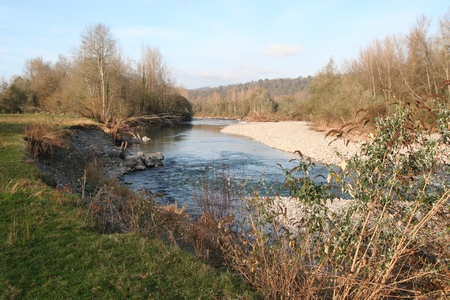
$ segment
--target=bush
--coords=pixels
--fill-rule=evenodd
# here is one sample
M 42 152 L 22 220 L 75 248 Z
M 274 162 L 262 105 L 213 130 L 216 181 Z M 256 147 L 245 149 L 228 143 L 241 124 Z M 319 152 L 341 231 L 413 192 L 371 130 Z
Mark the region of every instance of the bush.
M 118 233 L 139 232 L 142 236 L 162 238 L 176 245 L 189 226 L 189 216 L 183 207 L 179 207 L 175 204 L 165 205 L 161 205 L 156 202 L 156 195 L 147 190 L 142 190 L 135 192 L 125 186 L 115 178 L 105 180 L 102 174 L 99 170 L 97 164 L 86 164 L 84 174 L 78 181 L 81 191 L 81 205 L 85 207 L 92 213 L 88 216 L 95 220 L 98 230 L 102 233 Z
M 392 115 L 376 119 L 373 124 L 374 136 L 362 146 L 359 154 L 345 160 L 340 169 L 330 168 L 327 185 L 319 185 L 310 175 L 310 169 L 315 167 L 313 163 L 300 157 L 298 167 L 285 171 L 285 189 L 289 189 L 291 197 L 261 197 L 256 193 L 251 197 L 241 197 L 240 202 L 230 214 L 232 222 L 226 223 L 216 220 L 207 224 L 215 224 L 215 233 L 211 238 L 219 247 L 226 262 L 271 299 L 348 299 L 443 298 L 450 297 L 450 261 L 449 236 L 450 222 L 449 153 L 450 133 L 449 129 L 450 111 L 443 109 L 438 99 L 422 98 L 415 101 L 414 105 L 406 101 L 399 101 L 393 105 L 395 111 Z M 330 209 L 335 205 L 338 192 L 348 198 L 346 209 Z M 347 130 L 335 130 L 330 133 L 345 137 L 354 129 L 351 125 Z M 215 214 L 208 213 L 209 219 Z
M 25 128 L 26 142 L 26 147 L 32 158 L 35 159 L 41 155 L 47 155 L 52 156 L 54 148 L 58 147 L 63 148 L 68 146 L 67 142 L 64 138 L 69 134 L 69 131 L 64 130 L 59 127 L 55 125 L 45 124 L 34 124 L 29 126 Z

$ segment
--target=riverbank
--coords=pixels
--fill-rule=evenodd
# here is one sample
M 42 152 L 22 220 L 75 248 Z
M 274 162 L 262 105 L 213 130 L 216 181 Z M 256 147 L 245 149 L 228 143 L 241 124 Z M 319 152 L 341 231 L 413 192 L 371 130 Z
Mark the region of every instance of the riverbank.
M 114 159 L 111 166 L 108 162 L 116 151 L 112 138 L 95 126 L 86 126 L 91 120 L 44 114 L 0 114 L 0 260 L 2 264 L 0 275 L 0 299 L 171 299 L 257 299 L 258 295 L 235 274 L 223 268 L 219 270 L 212 267 L 201 259 L 177 246 L 178 239 L 171 239 L 170 245 L 157 237 L 168 236 L 164 229 L 180 228 L 178 215 L 175 227 L 168 228 L 168 224 L 173 224 L 169 212 L 163 211 L 164 217 L 148 217 L 147 209 L 152 201 L 137 202 L 120 188 L 115 189 L 125 200 L 121 206 L 114 206 L 111 196 L 112 188 L 102 185 L 85 194 L 87 199 L 95 198 L 92 206 L 69 193 L 71 184 L 75 187 L 80 185 L 85 161 L 96 160 L 106 179 L 120 174 Z M 29 158 L 24 147 L 24 131 L 26 127 L 37 122 L 41 124 L 56 124 L 70 130 L 67 139 L 71 141 L 70 147 L 62 149 L 53 148 L 53 157 L 41 158 L 39 163 L 47 169 L 39 171 Z M 102 210 L 111 212 L 131 215 L 139 228 L 133 232 L 102 234 L 105 222 L 116 222 L 116 219 L 99 220 Z M 49 183 L 59 188 L 49 188 L 39 180 L 45 171 L 49 171 Z M 153 235 L 153 229 L 159 230 Z M 124 218 L 117 221 L 129 220 Z
M 337 140 L 333 142 L 334 137 L 326 137 L 326 132 L 321 132 L 313 130 L 307 122 L 291 121 L 285 121 L 283 122 L 242 122 L 230 124 L 222 129 L 221 132 L 227 134 L 232 134 L 247 137 L 273 148 L 288 152 L 300 151 L 302 154 L 322 163 L 339 165 L 343 160 L 336 154 L 338 152 L 346 157 L 350 157 L 358 152 L 361 142 L 350 142 L 347 146 L 343 140 Z
M 138 151 L 133 148 L 133 142 L 131 141 L 127 144 L 134 150 L 125 151 L 115 144 L 113 137 L 104 131 L 98 125 L 86 125 L 82 126 L 70 126 L 67 131 L 66 138 L 66 147 L 53 147 L 52 155 L 43 155 L 36 158 L 35 163 L 42 173 L 41 178 L 48 185 L 63 190 L 69 190 L 78 195 L 82 195 L 83 182 L 86 170 L 89 169 L 98 171 L 97 176 L 101 176 L 92 184 L 99 184 L 103 181 L 107 181 L 114 178 L 120 180 L 124 174 L 128 173 L 134 170 L 137 163 L 137 157 L 132 155 Z M 126 158 L 121 155 L 129 155 L 130 159 Z

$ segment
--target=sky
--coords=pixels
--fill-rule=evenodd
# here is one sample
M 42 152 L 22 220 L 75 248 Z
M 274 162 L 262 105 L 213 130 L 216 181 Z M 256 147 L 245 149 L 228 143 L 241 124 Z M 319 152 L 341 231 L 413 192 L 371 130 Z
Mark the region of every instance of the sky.
M 332 58 L 339 65 L 346 60 L 356 58 L 360 50 L 376 39 L 383 39 L 389 35 L 407 33 L 420 15 L 424 15 L 433 21 L 430 31 L 435 34 L 439 18 L 450 12 L 450 3 L 446 0 L 282 0 L 82 0 L 73 1 L 24 0 L 0 0 L 0 78 L 8 80 L 17 75 L 23 75 L 26 60 L 40 56 L 46 61 L 56 62 L 60 54 L 69 57 L 75 48 L 79 46 L 81 34 L 87 27 L 101 23 L 109 27 L 121 48 L 123 55 L 134 61 L 140 60 L 142 46 L 158 47 L 177 84 L 189 89 L 241 83 L 262 79 L 307 77 L 316 75 Z

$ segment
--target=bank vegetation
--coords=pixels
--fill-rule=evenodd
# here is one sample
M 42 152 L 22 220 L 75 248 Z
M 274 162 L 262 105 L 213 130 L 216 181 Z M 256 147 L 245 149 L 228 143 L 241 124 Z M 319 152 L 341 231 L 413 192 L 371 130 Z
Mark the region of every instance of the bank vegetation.
M 66 147 L 62 139 L 68 132 L 35 127 L 26 133 L 29 153 L 25 154 L 23 140 L 25 126 L 10 119 L 0 127 L 0 173 L 1 257 L 3 269 L 0 286 L 8 298 L 62 298 L 68 296 L 117 298 L 146 297 L 162 299 L 187 298 L 229 298 L 304 299 L 450 299 L 449 205 L 450 197 L 449 164 L 450 124 L 450 12 L 439 20 L 437 33 L 430 33 L 431 20 L 421 15 L 407 34 L 399 34 L 375 41 L 361 50 L 359 56 L 337 67 L 332 59 L 317 75 L 292 81 L 278 80 L 279 84 L 299 83 L 298 89 L 271 94 L 268 81 L 191 92 L 177 90 L 157 48 L 144 47 L 141 60 L 136 65 L 123 58 L 108 28 L 101 24 L 89 27 L 81 34 L 81 42 L 70 59 L 62 57 L 54 64 L 36 58 L 27 62 L 27 73 L 2 86 L 0 104 L 4 112 L 54 112 L 83 115 L 108 125 L 126 118 L 165 113 L 257 119 L 299 119 L 334 128 L 326 134 L 350 142 L 353 133 L 365 128 L 371 133 L 357 155 L 344 158 L 341 167 L 330 166 L 326 184 L 318 184 L 310 174 L 315 165 L 298 151 L 298 165 L 291 170 L 279 169 L 285 175 L 283 188 L 294 202 L 294 207 L 286 207 L 274 189 L 272 195 L 260 195 L 258 187 L 249 192 L 244 182 L 237 182 L 224 170 L 202 180 L 202 192 L 195 196 L 203 215 L 192 221 L 182 208 L 157 206 L 154 195 L 132 193 L 117 181 L 107 181 L 96 173 L 98 160 L 93 160 L 79 181 L 83 195 L 77 198 L 69 191 L 45 187 L 36 168 L 22 161 L 25 156 L 29 162 L 40 156 L 51 156 L 57 147 Z M 337 212 L 328 210 L 328 204 L 339 196 L 349 200 L 348 208 Z M 301 216 L 290 218 L 290 210 L 299 210 Z M 202 261 L 184 252 L 181 248 L 196 254 Z M 243 278 L 251 287 L 243 285 L 237 278 Z M 261 189 L 272 190 L 261 181 Z
M 408 32 L 395 34 L 376 40 L 361 48 L 357 57 L 348 59 L 338 65 L 332 58 L 318 73 L 311 77 L 292 79 L 261 80 L 245 84 L 240 84 L 224 87 L 211 88 L 189 91 L 186 96 L 192 103 L 196 114 L 262 120 L 273 120 L 282 119 L 310 121 L 318 125 L 331 126 L 357 120 L 356 112 L 362 108 L 369 112 L 371 118 L 388 115 L 393 112 L 384 99 L 392 100 L 404 94 L 410 101 L 418 100 L 423 95 L 439 95 L 446 104 L 450 98 L 450 88 L 442 83 L 450 80 L 450 11 L 437 20 L 437 26 L 433 26 L 432 20 L 424 16 L 419 16 Z M 436 32 L 431 30 L 436 27 Z
M 67 55 L 60 55 L 56 62 L 46 61 L 40 56 L 28 59 L 24 66 L 24 74 L 15 76 L 8 81 L 3 78 L 0 89 L 0 111 L 11 113 L 38 112 L 44 112 L 88 117 L 99 121 L 106 125 L 132 117 L 136 118 L 150 115 L 154 116 L 159 114 L 180 116 L 188 120 L 192 115 L 192 107 L 189 101 L 180 94 L 169 66 L 158 48 L 147 45 L 142 46 L 141 56 L 137 61 L 127 57 L 121 52 L 120 43 L 113 35 L 109 27 L 104 24 L 100 23 L 85 28 L 81 33 L 78 45 Z

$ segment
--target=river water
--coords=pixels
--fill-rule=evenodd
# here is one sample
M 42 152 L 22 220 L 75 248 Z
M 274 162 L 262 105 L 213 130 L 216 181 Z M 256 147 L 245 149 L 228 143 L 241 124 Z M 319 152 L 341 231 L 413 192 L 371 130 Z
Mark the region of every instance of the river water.
M 164 156 L 164 166 L 126 174 L 123 179 L 134 190 L 148 190 L 155 194 L 159 194 L 158 201 L 167 204 L 176 203 L 180 206 L 185 206 L 188 212 L 194 216 L 199 212 L 194 198 L 198 195 L 202 184 L 222 174 L 233 179 L 238 182 L 246 182 L 247 191 L 256 186 L 262 194 L 270 190 L 271 193 L 277 192 L 284 181 L 284 174 L 278 163 L 288 170 L 299 163 L 291 160 L 299 157 L 293 154 L 274 149 L 258 143 L 248 138 L 220 133 L 220 128 L 237 121 L 216 119 L 195 119 L 191 122 L 174 125 L 154 126 L 138 133 L 141 137 L 146 136 L 152 140 L 134 147 L 132 151 L 142 151 L 146 154 L 161 151 Z M 315 169 L 317 173 L 327 171 L 322 165 Z M 287 194 L 285 190 L 282 194 Z

